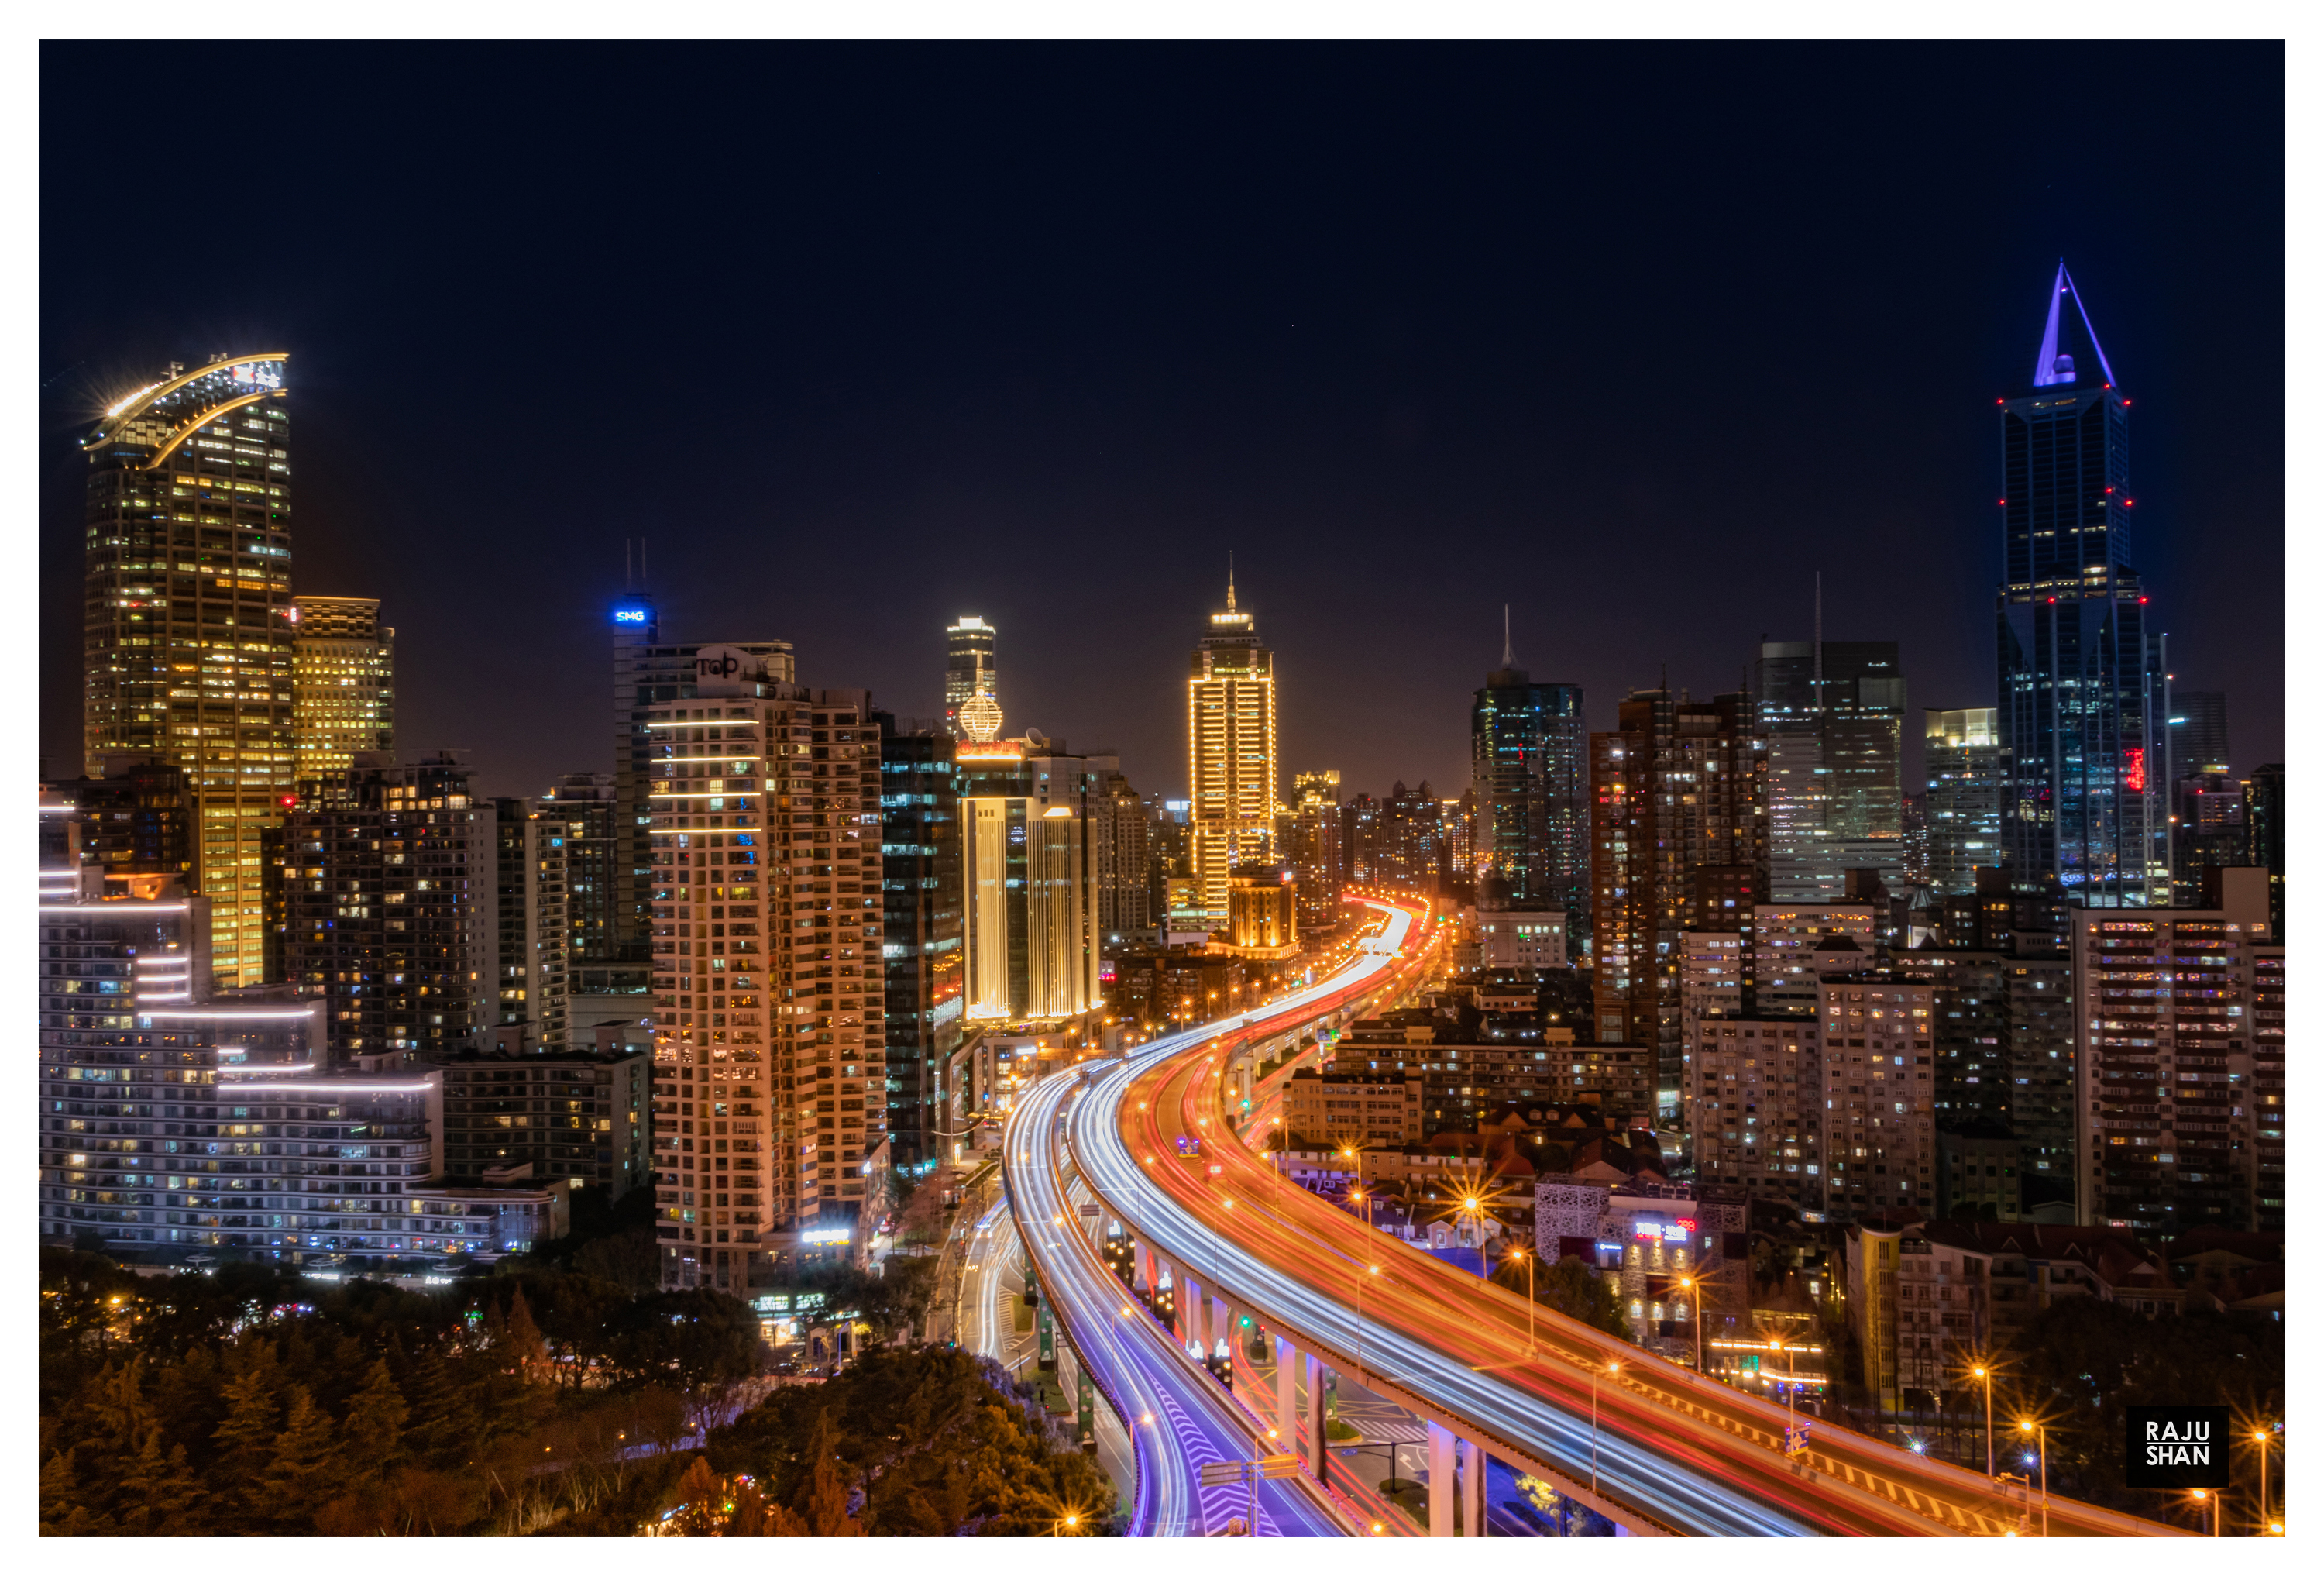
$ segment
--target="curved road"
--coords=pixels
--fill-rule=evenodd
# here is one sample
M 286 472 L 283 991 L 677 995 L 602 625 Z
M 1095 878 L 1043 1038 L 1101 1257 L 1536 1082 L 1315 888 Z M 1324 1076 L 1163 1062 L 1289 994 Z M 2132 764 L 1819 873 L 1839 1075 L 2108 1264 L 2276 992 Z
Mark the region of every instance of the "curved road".
M 1232 1037 L 1185 1046 L 1098 1078 L 1072 1121 L 1074 1156 L 1106 1202 L 1148 1240 L 1185 1263 L 1208 1265 L 1221 1239 L 1231 1244 L 1222 1288 L 1333 1361 L 1504 1457 L 1595 1491 L 1577 1496 L 1639 1530 L 1714 1535 L 1997 1535 L 2014 1529 L 2020 1510 L 1978 1476 L 1818 1421 L 1804 1461 L 1779 1453 L 1784 1412 L 1547 1310 L 1535 1308 L 1530 1353 L 1526 1301 L 1405 1245 L 1298 1189 L 1276 1190 L 1273 1172 L 1240 1144 L 1214 1143 L 1198 1163 L 1177 1157 L 1176 1138 L 1228 1133 L 1221 1066 Z M 2050 1525 L 2062 1535 L 2170 1535 L 2176 1529 L 2053 1497 Z M 1388 938 L 1402 943 L 1422 910 L 1392 909 Z

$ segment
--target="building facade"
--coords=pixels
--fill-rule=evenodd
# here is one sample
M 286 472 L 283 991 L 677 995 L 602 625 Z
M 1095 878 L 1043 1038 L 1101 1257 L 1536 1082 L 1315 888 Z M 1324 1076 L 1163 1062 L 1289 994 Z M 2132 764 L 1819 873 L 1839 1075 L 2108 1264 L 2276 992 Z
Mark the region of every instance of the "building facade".
M 1503 667 L 1491 672 L 1471 699 L 1471 723 L 1472 780 L 1477 818 L 1476 874 L 1489 871 L 1508 881 L 1513 903 L 1526 909 L 1556 908 L 1565 915 L 1567 931 L 1577 933 L 1590 912 L 1589 880 L 1591 833 L 1588 734 L 1579 685 L 1532 682 L 1527 672 L 1515 668 L 1506 649 Z
M 993 738 L 1000 723 L 997 682 L 997 628 L 979 616 L 964 615 L 946 630 L 944 727 L 953 739 Z M 980 714 L 964 720 L 963 712 L 980 696 L 991 700 L 990 726 L 973 731 L 969 723 L 986 721 Z
M 442 1077 L 444 1170 L 449 1179 L 479 1179 L 489 1172 L 529 1166 L 530 1181 L 563 1186 L 586 1183 L 604 1187 L 612 1200 L 650 1181 L 650 1056 L 636 1053 L 592 1049 L 518 1054 L 470 1047 L 443 1059 L 438 1069 Z
M 1225 611 L 1213 614 L 1190 663 L 1187 696 L 1191 806 L 1189 818 L 1190 856 L 1200 912 L 1212 930 L 1222 929 L 1227 922 L 1230 871 L 1237 865 L 1271 863 L 1274 816 L 1278 797 L 1277 706 L 1272 651 L 1261 644 L 1250 613 L 1238 610 L 1231 577 Z
M 880 760 L 886 1055 L 890 1132 L 897 1167 L 916 1174 L 930 1169 L 951 1153 L 940 1132 L 948 1127 L 944 1074 L 964 1027 L 964 877 L 954 735 L 942 723 L 873 713 L 881 733 Z
M 858 1244 L 860 1218 L 888 1161 L 880 735 L 865 691 L 807 689 L 753 674 L 746 651 L 695 648 L 696 674 L 681 693 L 647 708 L 644 722 L 656 753 L 651 781 L 655 1049 L 654 1151 L 664 1286 L 740 1290 L 766 1283 L 801 1256 Z
M 1824 979 L 1820 988 L 1821 1039 L 1823 1054 L 1825 1208 L 1849 1220 L 1874 1210 L 1914 1209 L 1927 1216 L 1936 1206 L 1939 1157 L 1936 1135 L 1933 1024 L 1936 994 L 1930 985 L 1870 973 Z
M 1097 879 L 1089 834 L 1088 802 L 1095 780 L 1080 758 L 1032 754 L 1023 741 L 961 746 L 963 785 L 960 806 L 963 858 L 964 1018 L 969 1025 L 1056 1022 L 1086 1013 L 1099 1003 L 1102 937 L 1098 929 Z
M 1999 401 L 2005 576 L 1997 601 L 2000 730 L 2010 772 L 2002 797 L 2005 853 L 2015 880 L 2028 884 L 2055 879 L 2077 905 L 2098 908 L 2159 906 L 2168 901 L 2166 772 L 2154 769 L 2166 746 L 2166 697 L 2160 636 L 2152 631 L 2148 591 L 2133 565 L 2127 433 L 2129 401 L 2112 373 L 2062 261 L 2050 291 L 2046 320 L 2030 384 Z
M 305 782 L 346 770 L 356 753 L 394 752 L 393 629 L 380 624 L 378 599 L 299 594 L 293 598 L 292 617 L 296 631 L 293 650 L 294 729 L 298 781 Z
M 255 985 L 264 978 L 267 936 L 261 841 L 294 790 L 296 759 L 290 480 L 287 430 L 287 355 L 271 353 L 215 361 L 189 373 L 172 363 L 166 374 L 114 404 L 81 443 L 90 463 L 85 504 L 84 749 L 88 773 L 103 775 L 102 757 L 115 751 L 155 754 L 185 771 L 197 825 L 194 889 L 209 901 L 210 963 L 221 985 Z
M 1876 868 L 1889 883 L 1901 880 L 1904 862 L 1901 742 L 1905 687 L 1895 642 L 1834 642 L 1821 641 L 1762 643 L 1752 680 L 1756 722 L 1766 743 L 1766 814 L 1769 896 L 1776 901 L 1831 902 L 1843 896 L 1848 870 Z
M 1965 894 L 1977 890 L 1977 871 L 2002 868 L 2001 797 L 2006 769 L 1995 710 L 1989 707 L 1924 711 L 1924 762 L 1927 778 L 1925 803 L 1928 847 L 1928 884 L 1940 894 Z
M 468 770 L 447 758 L 435 757 L 407 767 L 359 761 L 346 773 L 317 782 L 283 823 L 278 865 L 281 977 L 296 990 L 325 998 L 327 1042 L 334 1059 L 386 1056 L 390 1064 L 410 1065 L 447 1051 L 497 1020 L 497 821 L 492 804 L 472 797 Z
M 1813 1017 L 1760 1018 L 1737 1016 L 1699 1019 L 1688 1068 L 1687 1120 L 1698 1183 L 1740 1189 L 1749 1196 L 1779 1199 L 1809 1211 L 1822 1211 L 1827 1199 L 1821 1156 L 1826 1118 L 1821 1019 Z
M 2071 930 L 2080 1222 L 2168 1237 L 2203 1226 L 2255 1230 L 2259 1111 L 2273 1119 L 2271 1145 L 2280 1168 L 2282 1149 L 2282 951 L 2269 931 L 2264 872 L 2238 868 L 2218 872 L 2220 906 L 2199 910 L 2156 910 L 2137 916 L 2091 912 L 2075 917 Z M 2261 1107 L 2254 1096 L 2264 1067 L 2278 1103 Z M 2270 999 L 2269 1038 L 2258 1037 L 2263 986 Z

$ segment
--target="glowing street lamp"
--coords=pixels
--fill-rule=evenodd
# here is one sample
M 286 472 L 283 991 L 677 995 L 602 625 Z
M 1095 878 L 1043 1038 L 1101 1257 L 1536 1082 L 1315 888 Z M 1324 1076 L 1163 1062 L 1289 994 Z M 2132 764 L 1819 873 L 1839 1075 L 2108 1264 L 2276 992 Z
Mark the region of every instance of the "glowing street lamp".
M 1526 1354 L 1529 1359 L 1536 1355 L 1534 1299 L 1534 1257 L 1523 1244 L 1512 1247 L 1508 1257 L 1513 1260 L 1523 1259 L 1527 1270 L 1527 1335 Z
M 2268 1477 L 2269 1450 L 2273 1439 L 2271 1431 L 2264 1426 L 2254 1430 L 2252 1440 L 2260 1449 L 2260 1467 L 2258 1516 L 2262 1535 L 2266 1535 L 2270 1529 L 2268 1512 Z
M 1988 1479 L 1993 1478 L 1995 1470 L 1994 1442 L 1992 1429 L 1992 1370 L 1989 1365 L 1978 1364 L 1971 1368 L 1971 1376 L 1983 1383 L 1986 1414 L 1985 1433 Z
M 1593 1495 L 1598 1491 L 1598 1368 L 1593 1363 L 1591 1369 L 1591 1483 Z M 1618 1359 L 1609 1359 L 1606 1365 L 1606 1372 L 1618 1376 L 1623 1364 Z
M 2049 1505 L 2046 1482 L 2046 1430 L 2033 1420 L 2020 1420 L 2020 1433 L 2030 1433 L 2035 1436 L 2040 1457 L 2040 1473 L 2043 1501 L 2043 1535 L 2045 1538 L 2050 1535 L 2049 1522 Z M 2197 1490 L 2199 1496 L 2203 1492 Z

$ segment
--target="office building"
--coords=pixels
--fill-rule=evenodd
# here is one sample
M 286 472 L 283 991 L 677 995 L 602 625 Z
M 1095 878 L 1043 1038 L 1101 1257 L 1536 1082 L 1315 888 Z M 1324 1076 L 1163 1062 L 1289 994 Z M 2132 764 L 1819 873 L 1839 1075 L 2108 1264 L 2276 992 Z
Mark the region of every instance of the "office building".
M 566 863 L 567 966 L 575 993 L 644 992 L 644 969 L 633 962 L 624 964 L 616 952 L 620 887 L 618 792 L 613 774 L 575 771 L 562 775 L 542 791 L 533 807 L 552 825 Z
M 954 736 L 941 721 L 902 718 L 877 710 L 872 714 L 880 730 L 883 969 L 887 1098 L 894 1166 L 914 1175 L 930 1170 L 949 1156 L 944 1073 L 960 1042 L 964 1023 L 964 879 Z
M 298 781 L 303 782 L 346 771 L 355 754 L 394 751 L 393 629 L 380 625 L 378 599 L 304 594 L 294 597 L 291 616 L 296 631 L 293 650 L 294 729 Z
M 2133 564 L 2127 436 L 2129 401 L 2113 374 L 2062 261 L 2049 292 L 2046 320 L 2030 384 L 1999 401 L 2005 575 L 1997 597 L 2000 734 L 2010 772 L 2003 797 L 2006 861 L 2015 880 L 2030 886 L 2054 878 L 2076 904 L 2090 908 L 2156 907 L 2168 900 L 2167 786 L 2148 759 L 2165 748 L 2162 641 L 2151 621 L 2147 590 Z
M 1237 865 L 1272 863 L 1273 816 L 1278 797 L 1277 715 L 1273 652 L 1259 642 L 1250 613 L 1238 610 L 1231 575 L 1225 611 L 1211 614 L 1209 631 L 1199 641 L 1190 664 L 1188 685 L 1191 811 L 1189 820 L 1192 871 L 1202 916 L 1213 931 L 1226 926 L 1230 871 Z
M 1342 806 L 1342 846 L 1346 862 L 1346 880 L 1360 886 L 1378 885 L 1388 878 L 1383 862 L 1383 807 L 1380 801 L 1366 792 L 1355 796 Z
M 1476 808 L 1475 856 L 1479 871 L 1489 871 L 1508 881 L 1512 903 L 1526 909 L 1556 908 L 1564 911 L 1568 932 L 1578 934 L 1590 911 L 1589 881 L 1590 837 L 1589 750 L 1582 693 L 1579 685 L 1532 682 L 1526 671 L 1514 668 L 1513 652 L 1505 645 L 1503 663 L 1473 695 L 1471 717 L 1472 785 Z
M 1849 869 L 1877 869 L 1890 882 L 1900 882 L 1904 865 L 1901 743 L 1905 687 L 1895 642 L 1827 642 L 1819 637 L 1811 641 L 1762 642 L 1752 681 L 1756 722 L 1766 742 L 1768 893 L 1777 902 L 1827 902 L 1840 899 Z
M 622 1049 L 615 1036 L 609 1049 L 586 1042 L 564 1050 L 516 1051 L 470 1046 L 444 1058 L 436 1069 L 442 1078 L 444 1171 L 450 1179 L 474 1181 L 493 1175 L 519 1175 L 537 1184 L 603 1186 L 611 1201 L 650 1181 L 650 1055 Z
M 1377 879 L 1422 893 L 1438 893 L 1449 873 L 1441 803 L 1424 779 L 1416 789 L 1409 789 L 1399 780 L 1381 806 Z
M 1096 796 L 1097 776 L 1084 759 L 1050 751 L 1063 747 L 1024 740 L 962 744 L 956 752 L 962 771 L 960 809 L 963 855 L 964 1015 L 969 1025 L 1056 1023 L 1085 1014 L 1100 1003 L 1097 882 L 1089 834 L 1089 802 Z
M 80 857 L 115 876 L 175 875 L 190 889 L 195 878 L 193 861 L 195 807 L 184 770 L 158 754 L 115 752 L 101 759 L 102 774 L 53 786 L 45 792 L 45 801 L 69 807 L 78 832 Z
M 1279 960 L 1297 957 L 1296 880 L 1288 867 L 1238 868 L 1230 877 L 1230 916 L 1224 943 L 1240 955 Z
M 2257 1113 L 2265 1109 L 2280 1130 L 2282 1106 L 2259 1107 L 2253 1099 L 2263 1063 L 2280 1091 L 2282 1068 L 2281 949 L 2269 932 L 2264 871 L 2240 867 L 2214 871 L 2212 906 L 2198 910 L 2154 910 L 2135 916 L 2093 911 L 2074 917 L 2070 929 L 2080 1221 L 2168 1237 L 2203 1226 L 2255 1230 Z M 2271 997 L 2271 1038 L 2258 1038 L 2263 977 Z
M 2170 696 L 2169 734 L 2171 775 L 2173 779 L 2209 774 L 2225 774 L 2232 772 L 2226 696 L 2222 693 L 2173 689 Z
M 2205 772 L 2181 776 L 2170 785 L 2172 904 L 2183 909 L 2200 907 L 2206 873 L 2212 869 L 2249 863 L 2248 785 L 2226 774 Z
M 1478 874 L 1477 842 L 1478 825 L 1477 798 L 1473 788 L 1469 788 L 1457 798 L 1446 797 L 1440 802 L 1440 823 L 1443 829 L 1444 862 L 1452 888 L 1459 891 L 1473 891 Z
M 1713 928 L 1694 910 L 1705 889 L 1697 878 L 1706 867 L 1757 867 L 1764 862 L 1761 742 L 1751 732 L 1745 696 L 1730 693 L 1702 705 L 1660 688 L 1635 692 L 1619 705 L 1618 732 L 1590 735 L 1593 811 L 1591 956 L 1597 1038 L 1606 1044 L 1646 1044 L 1656 1047 L 1658 1088 L 1674 1111 L 1681 1093 L 1683 1048 L 1678 988 L 1681 937 L 1686 930 Z
M 664 1286 L 744 1289 L 770 1282 L 801 1256 L 861 1247 L 861 1214 L 880 1192 L 888 1161 L 880 734 L 865 691 L 807 689 L 768 676 L 778 663 L 732 647 L 691 647 L 689 676 L 646 708 L 643 722 L 656 753 L 650 782 L 655 1042 L 654 1149 Z
M 2001 793 L 2006 772 L 1995 710 L 1989 707 L 1924 711 L 1925 809 L 1928 847 L 1927 882 L 1939 894 L 1971 893 L 1977 889 L 1977 871 L 2001 869 Z
M 498 871 L 497 819 L 493 805 L 471 796 L 469 770 L 444 756 L 405 767 L 361 757 L 346 773 L 318 780 L 284 820 L 279 846 L 281 978 L 301 992 L 325 998 L 327 1043 L 334 1060 L 385 1057 L 383 1066 L 407 1066 L 447 1052 L 497 1019 Z
M 2285 862 L 2285 825 L 2284 770 L 2282 763 L 2270 763 L 2255 768 L 2246 785 L 2246 822 L 2248 853 L 2246 863 L 2268 870 L 2270 881 L 2269 915 L 2272 934 L 2280 945 L 2286 940 L 2284 899 Z
M 284 355 L 215 360 L 190 373 L 179 366 L 114 404 L 81 443 L 90 463 L 85 510 L 84 745 L 87 771 L 102 776 L 102 758 L 115 751 L 157 755 L 185 771 L 196 825 L 194 887 L 209 902 L 210 962 L 220 985 L 256 984 L 264 978 L 266 945 L 262 840 L 294 789 L 295 755 L 290 510 Z
M 1002 719 L 998 703 L 997 677 L 997 628 L 980 617 L 965 614 L 947 628 L 944 727 L 953 739 L 989 741 L 997 735 Z

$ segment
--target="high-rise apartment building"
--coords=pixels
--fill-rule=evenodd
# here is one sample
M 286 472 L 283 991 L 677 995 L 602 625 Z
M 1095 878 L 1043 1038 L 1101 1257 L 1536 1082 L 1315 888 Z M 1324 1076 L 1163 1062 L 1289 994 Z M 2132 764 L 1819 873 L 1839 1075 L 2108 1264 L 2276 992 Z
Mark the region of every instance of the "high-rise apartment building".
M 953 738 L 990 740 L 996 735 L 1001 721 L 997 686 L 997 628 L 979 616 L 964 615 L 947 628 L 944 726 Z
M 101 758 L 114 751 L 156 754 L 185 770 L 196 825 L 195 887 L 209 902 L 210 962 L 220 984 L 257 984 L 264 976 L 266 945 L 262 841 L 293 791 L 295 760 L 290 509 L 284 355 L 218 359 L 189 373 L 179 367 L 113 404 L 81 444 L 90 461 L 85 514 L 84 750 L 88 772 L 102 775 Z
M 293 597 L 292 619 L 297 630 L 293 649 L 294 726 L 298 781 L 304 782 L 347 770 L 355 753 L 394 751 L 393 630 L 378 622 L 378 599 L 308 594 Z
M 708 645 L 693 649 L 693 670 L 646 709 L 643 723 L 652 742 L 655 1153 L 664 1286 L 734 1290 L 766 1284 L 799 1255 L 846 1249 L 888 1161 L 880 733 L 863 690 L 810 690 L 771 677 L 749 651 Z
M 2246 862 L 2268 870 L 2270 880 L 2269 916 L 2272 934 L 2280 945 L 2286 941 L 2284 899 L 2285 866 L 2284 764 L 2270 763 L 2255 768 L 2246 784 L 2246 825 L 2248 852 Z
M 1904 864 L 1901 743 L 1905 687 L 1895 642 L 1828 642 L 1821 641 L 1761 643 L 1753 680 L 1756 722 L 1766 741 L 1768 892 L 1778 902 L 1830 902 L 1842 897 L 1849 869 L 1875 868 L 1887 882 L 1900 881 Z
M 962 1036 L 964 1018 L 963 869 L 955 738 L 940 720 L 918 720 L 873 712 L 881 734 L 881 871 L 887 1102 L 894 1166 L 908 1174 L 923 1174 L 947 1157 L 945 1073 Z
M 1488 673 L 1471 706 L 1471 752 L 1477 820 L 1475 854 L 1478 865 L 1507 880 L 1513 906 L 1527 909 L 1561 908 L 1566 912 L 1568 934 L 1579 934 L 1589 913 L 1590 799 L 1588 791 L 1589 750 L 1582 693 L 1579 685 L 1534 682 L 1513 664 L 1513 653 L 1505 647 L 1503 667 Z
M 2062 261 L 2051 288 L 2044 330 L 2029 385 L 1999 401 L 2005 580 L 1997 596 L 2000 731 L 2010 773 L 2003 797 L 2006 855 L 2015 880 L 2030 886 L 2054 878 L 2075 903 L 2094 908 L 2154 906 L 2168 901 L 2167 785 L 2153 760 L 2166 748 L 2162 645 L 2131 551 L 2127 429 L 2129 401 L 2112 373 Z
M 567 772 L 543 790 L 533 806 L 549 822 L 566 866 L 566 915 L 567 968 L 575 993 L 598 992 L 613 987 L 620 973 L 636 979 L 635 968 L 622 969 L 616 949 L 620 880 L 618 792 L 612 773 Z
M 1300 918 L 1310 926 L 1328 926 L 1337 921 L 1341 887 L 1345 878 L 1341 834 L 1342 828 L 1338 770 L 1299 773 L 1294 779 L 1291 825 L 1286 854 L 1296 880 Z
M 53 786 L 44 801 L 70 806 L 70 817 L 78 828 L 81 857 L 115 876 L 175 875 L 189 888 L 193 881 L 194 814 L 185 771 L 158 754 L 122 753 L 104 757 L 104 774 Z
M 2006 770 L 1994 708 L 1924 711 L 1924 762 L 1927 778 L 1928 884 L 1940 895 L 1975 892 L 1978 871 L 2001 868 L 2001 794 Z
M 1410 790 L 1399 780 L 1381 806 L 1378 879 L 1420 891 L 1435 892 L 1449 874 L 1442 803 L 1425 780 Z
M 1915 1209 L 1926 1216 L 1933 1210 L 1940 1158 L 1936 1133 L 1933 1028 L 1935 992 L 1933 986 L 1868 972 L 1827 978 L 1820 983 L 1819 1018 L 1823 1055 L 1822 1163 L 1825 1166 L 1825 1208 L 1849 1219 L 1876 1209 Z
M 2205 772 L 2178 777 L 2170 786 L 2172 901 L 2174 908 L 2199 908 L 2207 871 L 2214 868 L 2249 863 L 2248 785 L 2227 774 Z
M 1683 932 L 1711 927 L 1695 912 L 1704 867 L 1756 867 L 1763 862 L 1759 742 L 1750 731 L 1745 696 L 1729 693 L 1702 705 L 1660 689 L 1634 692 L 1619 705 L 1618 733 L 1591 734 L 1592 812 L 1592 989 L 1598 1040 L 1655 1046 L 1660 1104 L 1675 1109 L 1683 1088 L 1683 1043 L 1678 984 Z
M 1773 1019 L 1707 1014 L 1697 1019 L 1687 1067 L 1686 1120 L 1692 1140 L 1697 1185 L 1727 1185 L 1813 1211 L 1824 1208 L 1825 1188 L 1821 1160 L 1825 1120 L 1821 1019 L 1815 1016 Z
M 2073 917 L 2071 930 L 2079 1212 L 2084 1225 L 2116 1225 L 2169 1238 L 2207 1224 L 2239 1230 L 2257 1230 L 2259 1113 L 2268 1111 L 2281 1157 L 2282 950 L 2269 933 L 2264 872 L 2245 867 L 2214 872 L 2215 908 L 2127 914 L 2092 911 Z M 2264 1066 L 2279 1103 L 2263 1109 L 2254 1099 Z M 2264 1042 L 2257 1012 L 2264 992 L 2274 1017 Z
M 641 1052 L 579 1045 L 521 1052 L 469 1047 L 445 1058 L 438 1070 L 443 1081 L 444 1166 L 447 1176 L 474 1180 L 502 1168 L 530 1167 L 530 1180 L 562 1186 L 586 1183 L 604 1187 L 610 1201 L 649 1181 L 650 1056 Z
M 1749 914 L 1745 949 L 1747 1009 L 1763 1017 L 1807 1016 L 1818 1010 L 1821 977 L 1835 972 L 1850 972 L 1870 966 L 1875 955 L 1877 917 L 1872 905 L 1860 903 L 1819 904 L 1766 903 L 1755 906 Z
M 784 641 L 761 641 L 718 644 L 669 644 L 660 641 L 656 604 L 644 592 L 629 592 L 614 604 L 612 616 L 614 669 L 614 856 L 613 945 L 616 962 L 636 963 L 647 959 L 651 934 L 650 791 L 659 759 L 647 713 L 692 696 L 697 681 L 789 684 L 796 677 L 792 647 Z M 700 654 L 715 650 L 715 672 L 706 671 Z
M 325 1030 L 334 1059 L 386 1057 L 386 1065 L 410 1065 L 445 1053 L 497 1020 L 498 856 L 494 806 L 471 796 L 469 770 L 448 758 L 434 757 L 400 767 L 361 758 L 346 773 L 318 780 L 283 821 L 278 865 L 281 975 L 294 989 L 326 999 Z
M 1191 660 L 1188 685 L 1192 864 L 1202 913 L 1213 931 L 1227 925 L 1229 874 L 1236 864 L 1271 864 L 1273 820 L 1278 795 L 1277 715 L 1273 652 L 1259 642 L 1250 613 L 1238 610 L 1231 576 L 1225 611 L 1211 614 L 1209 632 L 1200 640 Z
M 1092 853 L 1097 887 L 1097 923 L 1108 939 L 1156 931 L 1162 919 L 1152 904 L 1152 843 L 1146 804 L 1120 770 L 1099 770 L 1097 790 L 1087 802 Z
M 494 1025 L 526 1026 L 524 1038 L 552 1053 L 564 1050 L 568 1041 L 570 983 L 569 863 L 558 821 L 542 812 L 538 800 L 503 797 L 493 800 L 493 827 Z

